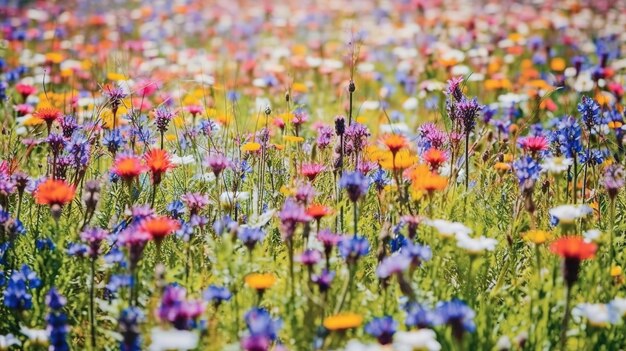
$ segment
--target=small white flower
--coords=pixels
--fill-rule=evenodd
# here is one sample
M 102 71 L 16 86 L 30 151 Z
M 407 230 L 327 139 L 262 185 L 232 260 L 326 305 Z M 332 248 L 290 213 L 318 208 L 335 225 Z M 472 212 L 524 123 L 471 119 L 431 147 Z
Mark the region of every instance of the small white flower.
M 0 350 L 9 350 L 11 346 L 21 345 L 21 342 L 12 334 L 9 334 L 5 335 L 0 335 Z
M 577 219 L 584 217 L 592 213 L 594 211 L 587 205 L 561 205 L 556 207 L 549 210 L 550 215 L 554 216 L 558 219 L 560 223 L 564 224 L 568 224 L 572 223 Z
M 44 329 L 32 329 L 22 326 L 21 326 L 20 330 L 22 334 L 26 336 L 30 342 L 36 345 L 47 345 L 49 338 L 49 332 Z
M 153 328 L 151 331 L 151 337 L 152 343 L 149 349 L 151 351 L 187 350 L 190 350 L 196 348 L 199 340 L 198 334 L 194 332 L 182 330 L 165 330 L 158 328 Z
M 584 240 L 587 242 L 597 242 L 599 241 L 602 234 L 601 230 L 595 229 L 591 229 L 584 232 L 583 233 Z
M 417 98 L 413 97 L 411 97 L 404 101 L 404 102 L 402 106 L 403 109 L 408 110 L 415 110 L 418 106 L 418 102 Z
M 193 155 L 179 156 L 175 154 L 171 155 L 171 160 L 174 165 L 186 165 L 195 163 L 195 159 L 194 159 Z
M 596 326 L 606 326 L 613 323 L 617 320 L 617 314 L 612 311 L 607 304 L 597 304 L 583 303 L 576 306 L 573 311 L 573 314 L 579 316 L 583 317 L 588 320 L 589 324 Z
M 345 347 L 344 351 L 379 351 L 384 350 L 377 344 L 367 344 L 362 342 L 358 340 L 353 339 L 348 342 Z
M 465 250 L 471 254 L 479 254 L 485 251 L 494 251 L 497 244 L 497 240 L 481 236 L 477 238 L 472 238 L 468 235 L 463 233 L 457 235 L 457 246 Z
M 552 157 L 545 159 L 541 166 L 542 170 L 547 172 L 551 174 L 558 174 L 566 171 L 573 163 L 573 159 L 569 158 L 557 157 Z
M 437 219 L 433 220 L 428 219 L 423 222 L 427 225 L 434 227 L 439 233 L 441 235 L 445 237 L 449 237 L 463 235 L 468 235 L 472 233 L 472 230 L 463 224 L 458 222 L 452 222 L 441 219 Z
M 512 348 L 512 344 L 510 339 L 509 337 L 505 335 L 506 336 L 501 336 L 498 340 L 494 349 L 500 351 L 506 350 L 510 350 Z
M 249 199 L 249 192 L 238 192 L 226 191 L 228 192 L 223 192 L 220 196 L 220 202 L 224 205 L 230 205 L 235 203 L 239 201 L 244 201 L 248 199 Z
M 441 345 L 436 339 L 436 335 L 434 331 L 429 329 L 420 329 L 420 330 L 408 332 L 398 332 L 394 334 L 393 349 L 396 351 L 411 351 L 418 350 L 437 351 L 441 350 Z
M 626 298 L 617 297 L 608 303 L 610 307 L 618 316 L 622 317 L 626 315 Z

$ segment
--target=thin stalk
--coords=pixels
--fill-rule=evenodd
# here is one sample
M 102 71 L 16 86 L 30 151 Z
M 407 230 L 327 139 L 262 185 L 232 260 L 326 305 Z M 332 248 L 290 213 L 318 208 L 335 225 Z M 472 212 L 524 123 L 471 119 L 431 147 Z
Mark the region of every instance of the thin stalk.
M 570 317 L 570 315 L 571 293 L 572 287 L 568 284 L 566 288 L 566 298 L 565 313 L 563 318 L 561 334 L 561 350 L 566 350 L 567 335 L 567 331 Z
M 91 258 L 91 270 L 90 293 L 90 317 L 91 339 L 91 346 L 92 350 L 97 350 L 96 341 L 96 337 L 95 312 L 96 314 L 95 307 L 95 258 Z

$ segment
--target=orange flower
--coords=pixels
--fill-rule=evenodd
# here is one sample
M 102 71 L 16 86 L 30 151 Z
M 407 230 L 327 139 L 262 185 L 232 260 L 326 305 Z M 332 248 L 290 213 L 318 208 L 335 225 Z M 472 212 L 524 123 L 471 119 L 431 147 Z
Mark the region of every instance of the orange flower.
M 411 184 L 416 191 L 424 191 L 430 193 L 441 190 L 445 189 L 448 181 L 447 178 L 431 172 L 426 165 L 422 164 L 411 169 L 407 170 L 408 174 L 408 178 L 411 180 Z
M 320 204 L 313 204 L 307 208 L 306 211 L 308 215 L 312 217 L 316 220 L 319 220 L 324 217 L 330 214 L 331 214 L 332 210 L 328 207 Z
M 170 218 L 166 216 L 156 216 L 158 217 L 148 218 L 141 222 L 140 229 L 150 234 L 152 238 L 158 241 L 162 239 L 171 234 L 180 228 L 179 222 Z
M 135 155 L 129 154 L 122 154 L 116 157 L 113 167 L 112 172 L 125 180 L 131 180 L 135 178 L 145 171 L 145 165 L 142 163 L 140 158 Z
M 147 166 L 150 170 L 152 175 L 152 179 L 154 184 L 159 184 L 163 173 L 175 166 L 171 162 L 170 156 L 165 150 L 159 149 L 153 149 L 144 155 L 144 159 Z
M 381 138 L 382 142 L 394 155 L 400 150 L 408 145 L 406 138 L 404 136 L 395 134 L 387 134 L 389 135 L 385 135 Z
M 379 161 L 380 166 L 384 169 L 389 170 L 402 170 L 408 168 L 416 163 L 418 160 L 417 156 L 413 155 L 406 149 L 401 150 L 394 156 L 392 152 L 387 152 L 383 154 Z
M 550 249 L 552 252 L 566 259 L 580 260 L 589 259 L 594 257 L 598 246 L 594 243 L 587 243 L 582 237 L 576 236 L 570 236 L 568 237 L 562 237 L 551 244 Z
M 437 171 L 442 164 L 447 160 L 447 155 L 443 151 L 433 148 L 431 148 L 424 153 L 423 158 L 425 162 L 429 164 L 431 171 Z
M 259 291 L 263 291 L 273 286 L 276 281 L 276 277 L 270 273 L 252 273 L 247 275 L 244 279 L 246 285 L 253 289 Z
M 42 107 L 37 110 L 34 114 L 35 117 L 42 120 L 46 122 L 49 127 L 52 123 L 54 121 L 62 116 L 62 112 L 59 110 L 53 107 Z
M 323 322 L 324 327 L 332 331 L 338 331 L 350 329 L 359 327 L 363 323 L 363 318 L 361 315 L 349 312 L 329 316 L 325 318 Z
M 60 180 L 48 179 L 41 184 L 40 183 L 35 191 L 34 196 L 36 203 L 40 205 L 48 205 L 52 206 L 55 205 L 62 206 L 72 201 L 75 194 L 75 188 Z

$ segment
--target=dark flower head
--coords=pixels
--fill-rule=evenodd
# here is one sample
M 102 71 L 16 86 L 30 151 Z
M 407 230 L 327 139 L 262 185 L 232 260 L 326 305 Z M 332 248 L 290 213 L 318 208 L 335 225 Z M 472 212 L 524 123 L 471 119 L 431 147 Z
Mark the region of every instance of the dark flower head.
M 358 201 L 361 197 L 365 195 L 369 187 L 369 179 L 360 172 L 348 172 L 344 173 L 339 182 L 339 186 L 347 191 L 349 199 L 354 202 Z
M 393 340 L 393 336 L 397 330 L 398 324 L 391 316 L 385 316 L 383 317 L 375 318 L 371 321 L 365 326 L 365 332 L 372 336 L 376 338 L 381 345 L 386 345 L 390 344 Z

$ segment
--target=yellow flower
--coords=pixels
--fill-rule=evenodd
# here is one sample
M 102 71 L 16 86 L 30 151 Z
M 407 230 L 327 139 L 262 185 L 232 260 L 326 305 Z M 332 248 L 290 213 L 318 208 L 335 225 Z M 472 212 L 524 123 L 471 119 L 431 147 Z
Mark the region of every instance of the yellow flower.
M 307 91 L 308 90 L 306 85 L 302 83 L 293 83 L 292 87 L 292 91 L 298 93 L 306 93 Z
M 173 119 L 173 124 L 178 128 L 183 128 L 185 124 L 185 121 L 183 117 L 179 116 L 175 116 Z
M 621 127 L 622 126 L 622 122 L 620 121 L 611 121 L 609 122 L 608 123 L 608 127 L 611 129 L 617 129 Z
M 418 160 L 417 156 L 411 154 L 409 150 L 403 149 L 396 153 L 395 160 L 392 152 L 388 151 L 384 153 L 379 162 L 382 168 L 389 170 L 394 170 L 405 169 L 415 164 Z
M 303 137 L 288 135 L 286 136 L 284 136 L 283 139 L 287 142 L 289 142 L 300 143 L 304 141 L 304 139 Z
M 499 162 L 495 164 L 494 167 L 497 171 L 500 171 L 505 172 L 511 169 L 511 165 L 508 163 L 503 162 Z
M 564 59 L 559 57 L 556 57 L 552 59 L 550 63 L 550 68 L 555 71 L 560 71 L 558 72 L 565 70 L 566 66 L 566 63 Z
M 166 141 L 172 142 L 176 140 L 177 138 L 175 134 L 167 134 L 164 136 Z
M 45 55 L 46 61 L 48 61 L 57 64 L 61 63 L 63 60 L 64 59 L 63 54 L 56 52 L 50 52 L 52 53 L 48 53 Z
M 359 327 L 363 322 L 363 318 L 361 315 L 349 312 L 346 312 L 330 316 L 324 319 L 323 324 L 326 329 L 333 331 L 337 331 L 350 329 Z
M 258 151 L 261 147 L 262 146 L 258 143 L 254 142 L 250 142 L 241 146 L 241 151 L 248 152 L 253 152 Z
M 128 79 L 123 75 L 124 74 L 113 72 L 108 72 L 107 75 L 107 79 L 111 80 L 112 81 L 119 81 Z
M 294 190 L 284 185 L 279 189 L 279 192 L 285 196 L 290 196 L 294 194 Z
M 45 123 L 44 120 L 31 116 L 23 122 L 23 125 L 26 126 L 35 126 L 40 125 Z
M 361 124 L 365 124 L 367 122 L 367 118 L 364 116 L 357 116 L 355 119 L 356 122 Z
M 550 232 L 545 231 L 541 230 L 533 230 L 526 232 L 524 235 L 524 239 L 538 245 L 542 244 L 551 239 L 552 236 Z
M 622 275 L 622 269 L 621 267 L 617 265 L 613 265 L 610 270 L 610 275 L 613 277 L 617 277 Z
M 111 110 L 107 108 L 105 110 L 104 108 L 100 114 L 100 117 L 103 123 L 103 127 L 109 129 L 113 128 L 113 114 Z M 116 123 L 117 121 L 116 125 L 119 125 L 119 118 L 118 116 Z M 119 117 L 119 112 L 118 115 Z
M 252 273 L 247 275 L 244 279 L 247 286 L 256 290 L 265 290 L 273 286 L 276 280 L 276 278 L 273 274 L 269 273 Z

